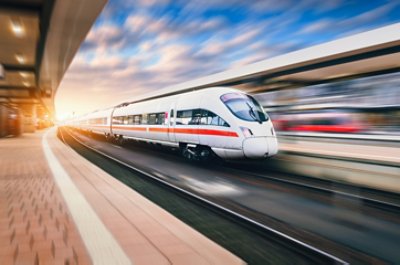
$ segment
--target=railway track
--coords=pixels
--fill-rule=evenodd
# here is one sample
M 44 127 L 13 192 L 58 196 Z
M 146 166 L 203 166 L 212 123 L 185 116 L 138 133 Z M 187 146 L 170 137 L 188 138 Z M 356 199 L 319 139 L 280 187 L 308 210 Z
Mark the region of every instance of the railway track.
M 296 259 L 304 259 L 299 263 L 310 264 L 348 264 L 348 262 L 317 248 L 270 227 L 229 209 L 223 206 L 175 185 L 167 181 L 160 175 L 149 172 L 143 170 L 100 151 L 84 143 L 75 137 L 65 129 L 59 129 L 59 135 L 63 142 L 72 147 L 71 140 L 80 146 L 100 156 L 104 159 L 109 160 L 121 167 L 127 169 L 135 174 L 148 179 L 154 184 L 165 188 L 183 198 L 203 208 L 213 212 L 220 217 L 233 223 L 248 232 L 253 237 L 258 236 L 268 241 L 273 242 L 283 248 L 283 251 L 288 251 L 294 254 Z M 251 264 L 264 264 L 268 263 L 275 264 L 279 260 L 279 263 L 285 263 L 289 264 L 293 262 L 298 263 L 299 261 L 290 260 L 292 257 L 285 261 L 280 259 L 275 260 L 253 260 L 251 256 L 259 253 L 250 253 L 253 247 L 255 251 L 259 251 L 256 246 L 247 248 L 248 253 L 243 253 L 240 245 L 235 247 L 227 246 L 228 249 Z M 238 233 L 236 236 L 240 238 L 245 236 Z M 223 243 L 217 242 L 225 247 Z M 222 233 L 225 231 L 218 231 Z
M 355 187 L 351 185 L 343 183 L 335 182 L 323 179 L 317 179 L 310 177 L 296 175 L 295 178 L 291 177 L 281 177 L 283 176 L 276 177 L 268 175 L 259 174 L 239 169 L 234 169 L 230 168 L 231 171 L 235 171 L 239 174 L 245 174 L 268 181 L 301 189 L 325 194 L 331 197 L 336 196 L 340 196 L 344 198 L 360 202 L 369 207 L 396 214 L 400 214 L 400 196 L 397 194 L 389 192 L 361 186 Z M 356 189 L 359 194 L 365 194 L 367 196 L 350 193 L 347 191 Z

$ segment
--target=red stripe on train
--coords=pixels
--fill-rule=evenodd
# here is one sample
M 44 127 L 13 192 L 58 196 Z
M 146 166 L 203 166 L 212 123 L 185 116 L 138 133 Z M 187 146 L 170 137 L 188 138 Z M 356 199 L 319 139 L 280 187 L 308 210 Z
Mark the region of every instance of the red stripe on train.
M 146 131 L 146 128 L 144 127 L 126 127 L 116 126 L 112 126 L 112 129 L 128 130 L 137 131 Z
M 192 134 L 206 135 L 219 136 L 238 137 L 238 134 L 235 132 L 219 130 L 207 129 L 196 129 L 178 128 L 174 128 L 170 129 L 175 133 Z
M 153 127 L 149 127 L 149 132 L 154 132 L 165 133 L 172 132 L 170 133 L 189 134 L 209 135 L 214 136 L 240 137 L 239 136 L 236 132 L 219 130 L 212 129 L 208 129 L 186 128 L 171 128 Z M 148 130 L 144 127 L 133 127 L 112 126 L 112 129 L 122 130 L 137 131 L 145 131 Z M 110 126 L 94 125 L 94 127 L 108 127 Z
M 150 127 L 149 130 L 151 132 L 167 132 L 183 134 L 193 134 L 206 135 L 219 136 L 238 137 L 238 134 L 235 132 L 219 130 L 207 129 L 184 128 L 164 128 Z

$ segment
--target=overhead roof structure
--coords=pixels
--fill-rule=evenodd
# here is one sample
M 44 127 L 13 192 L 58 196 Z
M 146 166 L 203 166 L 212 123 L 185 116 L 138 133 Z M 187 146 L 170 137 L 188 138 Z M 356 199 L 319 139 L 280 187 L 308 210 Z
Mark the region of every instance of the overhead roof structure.
M 175 85 L 135 98 L 133 102 L 191 91 L 214 86 L 235 86 L 252 93 L 260 93 L 270 90 L 309 85 L 334 80 L 369 74 L 400 70 L 400 22 L 391 25 L 336 40 L 289 53 L 234 69 Z
M 105 0 L 0 0 L 0 7 L 0 102 L 14 104 L 39 104 L 52 113 L 54 107 L 54 95 L 63 76 L 83 40 L 107 1 Z M 4 76 L 1 76 L 1 67 L 4 67 Z

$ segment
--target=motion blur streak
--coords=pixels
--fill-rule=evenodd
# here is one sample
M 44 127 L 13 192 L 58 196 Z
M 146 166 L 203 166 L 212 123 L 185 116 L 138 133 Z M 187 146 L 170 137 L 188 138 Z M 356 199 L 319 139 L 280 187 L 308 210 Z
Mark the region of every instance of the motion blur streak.
M 275 91 L 257 95 L 257 99 L 263 104 L 271 115 L 276 129 L 280 134 L 297 133 L 334 133 L 380 135 L 393 136 L 393 139 L 400 139 L 400 73 L 396 72 L 387 74 L 334 82 L 309 86 Z

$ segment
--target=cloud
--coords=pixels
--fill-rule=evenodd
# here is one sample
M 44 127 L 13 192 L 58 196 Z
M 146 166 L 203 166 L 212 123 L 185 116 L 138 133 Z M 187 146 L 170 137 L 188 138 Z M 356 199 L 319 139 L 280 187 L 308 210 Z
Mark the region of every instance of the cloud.
M 320 20 L 309 24 L 302 28 L 299 33 L 302 34 L 311 34 L 323 31 L 327 29 L 328 29 L 334 25 L 334 23 L 333 21 L 324 19 L 325 20 Z
M 159 6 L 164 6 L 166 5 L 171 1 L 167 0 L 137 0 L 137 4 L 140 6 L 144 7 Z
M 338 19 L 335 21 L 331 19 L 322 19 L 318 21 L 312 22 L 304 26 L 297 34 L 310 34 L 308 35 L 323 33 L 331 33 L 338 32 L 338 37 L 342 37 L 356 34 L 365 31 L 374 27 L 372 22 L 375 22 L 375 24 L 382 18 L 386 16 L 390 12 L 391 12 L 396 5 L 394 2 L 390 2 L 384 5 L 358 14 L 358 15 L 344 19 Z
M 118 26 L 108 19 L 98 25 L 90 32 L 80 53 L 73 62 L 61 86 L 69 88 L 69 94 L 62 96 L 66 99 L 76 93 L 82 93 L 96 95 L 95 103 L 87 105 L 88 111 L 92 108 L 102 108 L 108 102 L 108 106 L 124 101 L 128 98 L 132 99 L 136 93 L 144 93 L 167 86 L 221 71 L 233 65 L 264 59 L 271 53 L 265 51 L 264 43 L 256 40 L 262 33 L 265 23 L 259 23 L 260 27 L 256 27 L 250 22 L 232 26 L 221 15 L 205 19 L 200 17 L 194 18 L 185 22 L 176 20 L 168 14 L 157 17 L 145 12 L 130 14 L 122 24 Z M 193 42 L 192 37 L 203 35 L 203 39 Z M 86 96 L 74 101 L 91 98 Z M 97 98 L 101 94 L 110 96 Z M 252 53 L 257 53 L 247 58 Z
M 119 103 L 135 96 L 168 86 L 265 59 L 275 55 L 302 48 L 318 41 L 327 41 L 331 39 L 322 39 L 322 35 L 334 38 L 357 27 L 362 28 L 366 25 L 372 26 L 376 21 L 391 12 L 396 5 L 388 3 L 351 16 L 345 15 L 339 18 L 329 14 L 330 10 L 342 10 L 351 5 L 341 0 L 324 1 L 316 0 L 297 1 L 293 0 L 255 0 L 251 1 L 231 0 L 174 0 L 110 0 L 106 8 L 87 37 L 78 54 L 71 65 L 59 89 L 57 97 L 67 109 L 69 103 L 75 110 L 80 103 L 86 111 Z M 306 16 L 311 14 L 312 19 Z
M 124 33 L 122 29 L 116 25 L 108 24 L 104 25 L 100 26 L 102 27 L 97 27 L 90 31 L 85 41 L 85 43 L 89 46 L 93 48 L 106 47 L 107 49 L 112 48 L 116 48 L 121 45 L 121 41 L 123 40 Z
M 126 20 L 124 24 L 124 27 L 128 29 L 126 30 L 133 31 L 139 31 L 143 30 L 150 21 L 151 19 L 147 15 L 141 14 L 134 14 L 136 15 L 129 16 Z
M 376 20 L 384 16 L 390 12 L 397 4 L 395 1 L 386 4 L 373 9 L 362 13 L 353 17 L 339 21 L 338 22 L 337 26 L 342 27 L 350 28 L 354 28 L 361 25 L 361 26 L 371 24 L 371 22 Z
M 146 32 L 146 31 L 154 33 L 160 32 L 161 30 L 166 29 L 169 20 L 166 16 L 158 18 L 154 18 L 146 14 L 142 14 L 138 13 L 133 15 L 132 15 L 127 18 L 124 24 L 124 26 L 127 31 L 136 32 Z
M 198 52 L 199 55 L 210 56 L 215 56 L 224 52 L 228 52 L 235 49 L 243 49 L 252 44 L 252 42 L 255 38 L 261 34 L 261 28 L 253 28 L 248 25 L 240 26 L 234 29 L 234 35 L 230 36 L 220 37 L 222 36 L 216 36 L 210 39 L 204 43 L 201 48 Z

